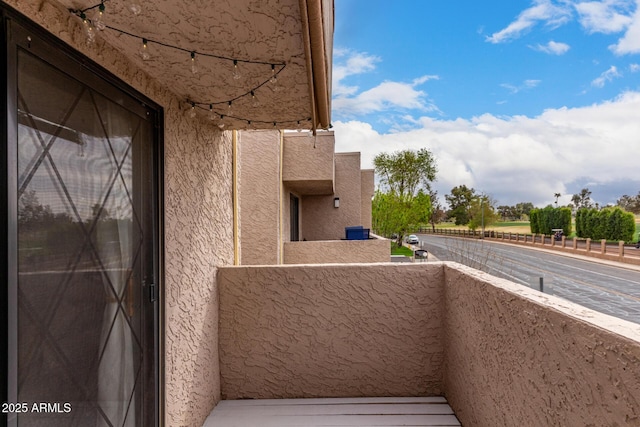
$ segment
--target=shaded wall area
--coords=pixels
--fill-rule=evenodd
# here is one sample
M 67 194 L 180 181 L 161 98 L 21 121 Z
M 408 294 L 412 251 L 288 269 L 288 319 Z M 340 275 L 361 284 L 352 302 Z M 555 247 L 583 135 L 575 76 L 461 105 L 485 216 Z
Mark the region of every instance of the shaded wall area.
M 362 204 L 361 198 L 362 192 L 361 188 L 362 180 L 360 166 L 360 153 L 335 153 L 335 194 L 320 196 L 307 196 L 303 198 L 302 209 L 302 238 L 309 240 L 338 240 L 345 237 L 345 227 L 362 225 L 362 218 L 361 214 Z M 334 197 L 340 198 L 339 208 L 334 207 Z
M 279 264 L 280 258 L 281 185 L 281 133 L 277 131 L 240 131 L 238 135 L 238 183 L 239 203 L 240 263 L 249 265 L 256 264 Z
M 222 395 L 224 399 L 371 396 L 428 396 L 441 394 L 443 354 L 443 266 L 427 269 L 417 265 L 403 268 L 389 263 L 379 264 L 221 268 L 218 273 L 220 296 L 220 351 Z
M 294 242 L 284 242 L 284 264 L 316 264 L 339 263 L 359 263 L 390 262 L 390 240 L 379 238 L 379 239 L 360 240 L 318 241 Z

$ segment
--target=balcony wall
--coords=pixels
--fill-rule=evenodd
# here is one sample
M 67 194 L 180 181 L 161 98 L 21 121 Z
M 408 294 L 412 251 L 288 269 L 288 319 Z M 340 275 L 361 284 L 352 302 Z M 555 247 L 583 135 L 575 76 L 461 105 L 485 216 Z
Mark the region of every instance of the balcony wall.
M 219 269 L 220 311 L 219 335 L 221 392 L 224 399 L 358 396 L 445 395 L 463 425 L 484 426 L 509 425 L 528 426 L 551 425 L 635 425 L 639 423 L 640 381 L 640 326 L 604 315 L 577 305 L 453 263 L 336 265 L 268 267 L 226 267 Z
M 544 426 L 548 425 L 589 426 L 640 425 L 640 325 L 604 315 L 563 300 L 462 266 L 446 266 L 445 283 L 445 354 L 444 389 L 449 402 L 464 425 L 483 426 Z
M 355 263 L 365 263 L 390 262 L 390 241 L 386 239 L 376 239 L 365 240 L 347 240 L 313 241 L 284 242 L 284 264 L 302 264 Z
M 222 394 L 224 399 L 374 396 L 426 396 L 442 394 L 444 274 L 442 265 L 426 269 L 418 265 L 403 266 L 388 263 L 366 265 L 272 266 L 223 268 L 219 270 L 218 281 L 220 285 L 220 322 L 219 336 Z
M 282 180 L 289 190 L 302 196 L 311 195 L 332 195 L 334 191 L 334 151 L 335 141 L 333 132 L 319 132 L 315 138 L 306 132 L 289 132 L 284 135 Z

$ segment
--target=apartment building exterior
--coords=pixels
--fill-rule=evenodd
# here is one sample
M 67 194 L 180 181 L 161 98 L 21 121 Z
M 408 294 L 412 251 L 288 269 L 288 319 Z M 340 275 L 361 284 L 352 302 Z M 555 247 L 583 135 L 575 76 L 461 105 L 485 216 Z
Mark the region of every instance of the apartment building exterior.
M 299 264 L 337 262 L 388 262 L 390 258 L 390 246 L 387 240 L 375 238 L 373 234 L 367 234 L 371 227 L 371 202 L 374 192 L 374 170 L 361 170 L 360 153 L 335 153 L 335 134 L 331 131 L 310 132 L 242 131 L 238 133 L 237 146 L 238 217 L 239 251 L 238 256 L 240 265 Z M 345 228 L 360 226 L 370 238 L 363 240 L 347 240 Z

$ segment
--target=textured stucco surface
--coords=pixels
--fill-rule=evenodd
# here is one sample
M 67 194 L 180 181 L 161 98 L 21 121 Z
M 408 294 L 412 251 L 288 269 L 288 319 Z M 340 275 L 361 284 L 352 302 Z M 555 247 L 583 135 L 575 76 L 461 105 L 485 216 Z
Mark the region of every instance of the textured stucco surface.
M 446 267 L 445 390 L 445 395 L 464 426 L 609 426 L 640 425 L 640 326 L 591 311 L 579 306 L 461 266 Z
M 302 215 L 304 219 L 302 226 L 302 238 L 312 241 L 321 240 L 338 240 L 345 237 L 345 227 L 362 225 L 361 210 L 361 182 L 360 153 L 335 153 L 335 194 L 327 196 L 307 196 L 303 198 L 302 209 Z M 334 197 L 340 197 L 340 208 L 334 208 Z
M 314 264 L 337 263 L 365 263 L 390 262 L 390 241 L 386 239 L 370 239 L 368 240 L 349 240 L 286 242 L 284 244 L 284 264 Z
M 280 203 L 281 195 L 280 163 L 281 135 L 279 131 L 240 131 L 238 135 L 238 161 L 242 166 L 238 174 L 239 210 L 239 222 L 241 231 L 240 258 L 242 265 L 271 265 L 280 263 Z
M 301 266 L 225 267 L 218 270 L 220 297 L 220 352 L 222 396 L 226 399 L 361 396 L 421 396 L 441 394 L 443 310 L 443 266 L 436 264 L 404 265 L 380 264 Z
M 209 103 L 214 103 L 214 110 L 225 115 L 226 128 L 245 129 L 249 127 L 246 120 L 251 120 L 253 128 L 273 128 L 272 122 L 288 121 L 286 127 L 292 129 L 298 126 L 309 128 L 311 113 L 309 83 L 306 68 L 302 20 L 298 0 L 217 0 L 214 7 L 207 2 L 197 2 L 189 0 L 135 0 L 142 8 L 138 17 L 128 10 L 130 0 L 111 0 L 106 3 L 105 18 L 109 26 L 123 30 L 139 37 L 132 37 L 107 28 L 96 36 L 114 46 L 137 67 L 145 69 L 161 85 L 168 87 L 183 100 L 183 108 L 187 108 L 186 99 L 206 104 L 197 110 L 202 118 L 206 118 Z M 271 62 L 287 64 L 278 77 L 277 86 L 266 84 L 255 91 L 260 103 L 260 108 L 254 107 L 249 91 L 271 78 Z M 236 79 L 232 77 L 233 64 L 231 60 L 204 56 L 208 54 L 243 60 L 264 61 L 268 64 L 254 64 L 243 62 L 238 63 L 242 78 Z M 65 8 L 82 9 L 99 4 L 97 0 L 58 0 Z M 141 41 L 140 36 L 149 39 L 148 51 L 151 58 L 145 61 L 140 57 Z M 193 74 L 190 68 L 190 51 L 197 52 L 199 73 Z M 324 36 L 330 44 L 332 40 L 332 27 L 327 27 Z M 232 115 L 228 113 L 226 102 L 234 98 Z M 184 49 L 179 51 L 153 42 L 157 41 Z M 329 17 L 333 18 L 333 8 L 324 11 Z M 331 51 L 327 51 L 327 65 L 330 65 Z M 95 11 L 88 11 L 88 16 L 91 20 Z M 73 18 L 77 25 L 81 19 Z
M 361 170 L 361 223 L 364 228 L 372 229 L 372 199 L 375 193 L 375 171 L 372 169 Z
M 217 309 L 216 266 L 233 264 L 231 184 L 231 153 L 230 132 L 222 133 L 207 120 L 198 121 L 186 117 L 181 105 L 182 101 L 147 75 L 145 71 L 129 61 L 122 53 L 99 40 L 95 48 L 88 48 L 76 19 L 72 18 L 67 10 L 49 1 L 31 0 L 8 0 L 8 4 L 22 12 L 55 35 L 83 53 L 164 108 L 164 137 L 165 235 L 164 262 L 165 268 L 164 293 L 165 325 L 165 364 L 164 368 L 166 424 L 172 426 L 200 426 L 220 397 L 217 332 Z
M 283 181 L 291 190 L 303 195 L 329 195 L 334 193 L 334 160 L 335 138 L 333 132 L 318 132 L 315 137 L 308 132 L 287 132 L 284 137 L 283 152 Z

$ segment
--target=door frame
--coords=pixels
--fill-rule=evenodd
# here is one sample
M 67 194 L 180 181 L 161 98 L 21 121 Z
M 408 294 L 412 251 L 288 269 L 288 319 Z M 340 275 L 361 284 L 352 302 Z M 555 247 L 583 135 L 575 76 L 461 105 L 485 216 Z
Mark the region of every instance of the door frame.
M 13 372 L 8 368 L 17 355 L 17 349 L 9 350 L 9 344 L 17 340 L 17 330 L 10 328 L 9 320 L 17 318 L 17 165 L 13 160 L 17 158 L 17 144 L 8 142 L 17 140 L 17 87 L 15 61 L 9 61 L 10 55 L 16 55 L 17 42 L 11 40 L 11 22 L 15 22 L 51 48 L 59 60 L 53 62 L 65 62 L 65 71 L 81 77 L 81 81 L 93 89 L 102 92 L 121 91 L 147 109 L 153 128 L 153 177 L 153 187 L 152 202 L 154 210 L 152 227 L 154 231 L 152 237 L 156 302 L 153 306 L 154 328 L 153 344 L 156 426 L 164 425 L 165 414 L 164 405 L 165 398 L 164 375 L 165 354 L 164 263 L 164 111 L 161 106 L 114 75 L 100 65 L 41 27 L 19 12 L 4 3 L 0 3 L 0 53 L 7 64 L 6 68 L 0 67 L 0 93 L 3 99 L 0 120 L 0 211 L 6 214 L 7 220 L 6 225 L 0 228 L 0 244 L 8 256 L 0 256 L 0 283 L 5 283 L 0 292 L 0 323 L 7 326 L 0 328 L 0 341 L 9 352 L 0 352 L 0 378 L 4 379 L 0 387 L 0 402 L 10 402 L 12 390 L 17 392 L 17 372 Z M 0 412 L 0 426 L 8 426 L 8 415 Z

